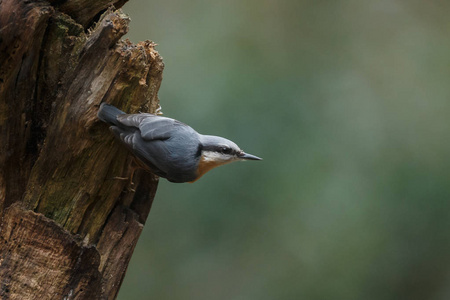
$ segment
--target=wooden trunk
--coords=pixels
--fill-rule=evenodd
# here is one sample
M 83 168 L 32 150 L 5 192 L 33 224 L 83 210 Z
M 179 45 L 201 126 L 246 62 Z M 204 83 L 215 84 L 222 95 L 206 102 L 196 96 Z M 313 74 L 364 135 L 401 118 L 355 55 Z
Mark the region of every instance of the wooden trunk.
M 0 299 L 115 299 L 131 256 L 148 214 L 157 188 L 158 177 L 138 170 L 134 177 L 134 185 L 130 186 L 128 181 L 115 179 L 115 177 L 129 177 L 131 157 L 125 148 L 116 141 L 106 125 L 97 119 L 96 115 L 99 105 L 103 101 L 114 105 L 127 112 L 154 112 L 160 103 L 157 94 L 162 78 L 163 62 L 150 40 L 136 45 L 119 39 L 127 32 L 129 20 L 119 9 L 125 1 L 36 1 L 4 0 L 0 3 L 0 215 Z

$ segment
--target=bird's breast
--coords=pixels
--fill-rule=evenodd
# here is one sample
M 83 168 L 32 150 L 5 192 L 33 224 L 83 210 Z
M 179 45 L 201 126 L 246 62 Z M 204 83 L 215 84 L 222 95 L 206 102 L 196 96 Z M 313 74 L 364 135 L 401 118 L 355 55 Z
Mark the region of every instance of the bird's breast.
M 194 182 L 200 178 L 206 173 L 212 169 L 227 163 L 223 161 L 216 161 L 207 159 L 203 154 L 200 158 L 198 165 L 197 171 L 197 175 L 196 179 L 191 182 Z

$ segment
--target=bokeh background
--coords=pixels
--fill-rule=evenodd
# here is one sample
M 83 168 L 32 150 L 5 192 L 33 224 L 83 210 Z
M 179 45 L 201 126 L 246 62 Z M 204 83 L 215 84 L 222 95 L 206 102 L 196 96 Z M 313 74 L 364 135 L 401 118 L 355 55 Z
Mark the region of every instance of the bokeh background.
M 194 184 L 172 184 L 162 179 L 149 218 L 136 249 L 118 299 L 233 299 L 365 299 L 450 299 L 450 22 L 448 1 L 390 0 L 372 1 L 350 0 L 319 1 L 295 0 L 240 0 L 218 1 L 194 0 L 132 0 L 123 7 L 132 20 L 128 38 L 134 42 L 151 39 L 160 45 L 156 47 L 165 60 L 164 80 L 159 94 L 164 114 L 187 123 L 202 133 L 219 135 L 232 139 L 246 151 L 264 158 L 262 162 L 237 163 L 213 170 Z

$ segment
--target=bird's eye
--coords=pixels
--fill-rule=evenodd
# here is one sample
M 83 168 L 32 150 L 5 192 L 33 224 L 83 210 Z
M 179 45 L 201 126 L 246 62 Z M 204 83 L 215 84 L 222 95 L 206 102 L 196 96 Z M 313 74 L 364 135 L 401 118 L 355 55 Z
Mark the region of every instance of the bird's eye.
M 232 149 L 228 147 L 222 147 L 221 152 L 225 154 L 230 154 L 232 153 Z

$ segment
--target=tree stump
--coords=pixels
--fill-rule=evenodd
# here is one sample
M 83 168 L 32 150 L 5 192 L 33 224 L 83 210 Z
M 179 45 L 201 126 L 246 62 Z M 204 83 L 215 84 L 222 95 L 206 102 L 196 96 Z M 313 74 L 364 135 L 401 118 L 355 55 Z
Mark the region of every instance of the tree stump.
M 148 214 L 157 188 L 158 177 L 137 170 L 132 189 L 127 181 L 114 178 L 130 176 L 130 153 L 116 141 L 106 125 L 97 119 L 96 115 L 100 102 L 110 103 L 127 112 L 154 112 L 160 103 L 157 94 L 162 78 L 163 62 L 151 41 L 134 44 L 119 39 L 128 31 L 129 18 L 118 10 L 126 1 L 51 1 L 2 0 L 0 4 L 0 215 L 0 299 L 115 299 L 131 256 Z

